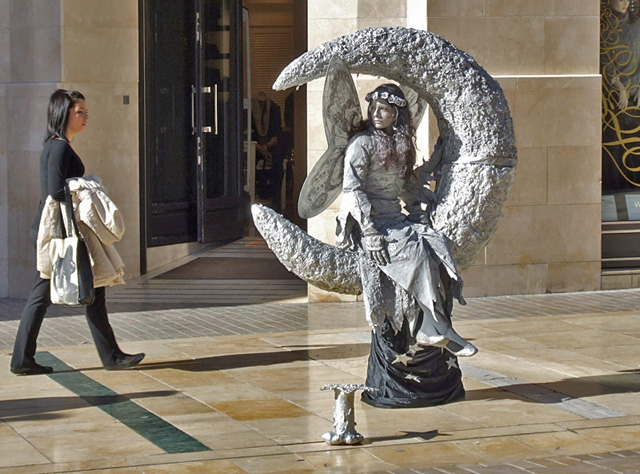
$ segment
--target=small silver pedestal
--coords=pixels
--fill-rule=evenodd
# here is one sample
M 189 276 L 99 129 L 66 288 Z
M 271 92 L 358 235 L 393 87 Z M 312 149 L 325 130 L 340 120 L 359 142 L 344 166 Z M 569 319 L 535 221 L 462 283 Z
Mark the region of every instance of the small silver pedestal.
M 329 445 L 352 444 L 356 444 L 363 441 L 364 437 L 355 430 L 355 421 L 354 394 L 356 390 L 365 390 L 368 388 L 361 384 L 333 384 L 323 386 L 321 390 L 334 390 L 335 397 L 334 410 L 334 431 L 325 433 L 322 437 Z

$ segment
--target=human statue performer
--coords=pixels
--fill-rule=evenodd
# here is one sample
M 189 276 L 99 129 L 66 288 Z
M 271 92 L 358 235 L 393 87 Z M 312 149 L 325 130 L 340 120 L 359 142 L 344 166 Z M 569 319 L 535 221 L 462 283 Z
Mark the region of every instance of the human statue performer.
M 446 238 L 428 226 L 428 213 L 422 209 L 430 169 L 434 163 L 428 162 L 413 171 L 416 158 L 412 120 L 402 91 L 396 84 L 383 84 L 367 95 L 368 117 L 363 130 L 351 139 L 346 150 L 342 203 L 338 219 L 338 247 L 363 249 L 376 265 L 375 275 L 362 274 L 363 280 L 377 282 L 382 278 L 381 272 L 396 285 L 415 299 L 422 315 L 411 314 L 407 321 L 413 329 L 419 319 L 421 324 L 412 333 L 418 346 L 443 347 L 455 356 L 474 356 L 477 352 L 476 347 L 461 337 L 452 327 L 451 318 L 454 296 L 462 303 L 462 281 L 456 270 Z M 366 286 L 365 291 L 370 312 L 377 303 L 377 289 Z M 380 301 L 381 308 L 377 312 L 388 314 L 398 312 L 389 301 Z M 407 204 L 408 216 L 402 212 L 402 202 Z M 397 329 L 401 319 L 395 317 Z
M 374 264 L 360 267 L 368 321 L 373 327 L 367 386 L 378 390 L 363 393 L 363 400 L 382 405 L 414 405 L 426 385 L 429 404 L 433 403 L 430 375 L 442 365 L 443 349 L 455 357 L 472 356 L 477 353 L 476 347 L 461 337 L 452 327 L 451 316 L 454 297 L 462 303 L 462 281 L 456 269 L 446 238 L 428 225 L 428 212 L 422 209 L 431 193 L 426 187 L 435 164 L 436 158 L 413 170 L 416 159 L 415 134 L 407 100 L 399 86 L 384 83 L 366 96 L 368 117 L 346 147 L 342 199 L 337 225 L 338 247 L 365 253 Z M 407 213 L 402 212 L 404 202 Z
M 455 331 L 451 322 L 455 298 L 463 305 L 461 271 L 471 265 L 494 233 L 505 206 L 514 175 L 517 153 L 509 109 L 500 86 L 471 58 L 441 38 L 427 31 L 395 27 L 365 29 L 330 41 L 294 60 L 280 75 L 273 88 L 281 91 L 325 76 L 322 109 L 328 149 L 316 163 L 302 186 L 297 211 L 303 219 L 319 215 L 342 193 L 337 219 L 337 241 L 335 246 L 316 240 L 275 212 L 257 204 L 252 207 L 254 223 L 281 262 L 300 277 L 323 290 L 364 296 L 365 315 L 372 329 L 366 384 L 361 400 L 374 406 L 390 408 L 432 406 L 462 399 L 465 394 L 457 358 L 474 356 L 479 350 Z M 437 121 L 441 135 L 430 158 L 418 166 L 414 132 L 429 105 Z M 383 76 L 390 79 L 366 95 L 366 120 L 351 73 Z M 435 178 L 438 183 L 434 193 L 429 185 Z

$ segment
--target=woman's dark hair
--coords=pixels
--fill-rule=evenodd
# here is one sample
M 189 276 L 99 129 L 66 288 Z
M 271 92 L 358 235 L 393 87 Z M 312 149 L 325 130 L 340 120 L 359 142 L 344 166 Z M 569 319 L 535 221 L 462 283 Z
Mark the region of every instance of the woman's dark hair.
M 374 137 L 382 164 L 387 170 L 390 163 L 398 163 L 398 176 L 405 179 L 410 176 L 416 159 L 415 132 L 408 106 L 403 92 L 397 85 L 389 83 L 378 86 L 368 97 L 381 95 L 389 97 L 388 103 L 395 109 L 396 117 L 393 127 L 393 135 L 388 135 L 384 130 L 378 130 L 374 127 L 371 115 L 374 108 L 376 99 L 371 100 L 367 113 L 368 117 L 367 121 L 368 125 L 367 133 Z M 403 100 L 406 105 L 401 107 L 392 102 L 396 102 L 395 97 Z
M 58 89 L 50 97 L 47 114 L 47 126 L 44 138 L 44 141 L 52 137 L 58 137 L 68 142 L 65 132 L 68 124 L 69 110 L 80 100 L 85 100 L 85 97 L 80 92 L 73 90 Z

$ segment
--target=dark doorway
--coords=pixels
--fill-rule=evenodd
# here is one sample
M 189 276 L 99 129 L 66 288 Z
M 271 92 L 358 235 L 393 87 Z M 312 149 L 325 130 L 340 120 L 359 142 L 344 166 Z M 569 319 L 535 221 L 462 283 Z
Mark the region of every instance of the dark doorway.
M 242 187 L 241 144 L 242 76 L 241 3 L 231 0 L 147 0 L 141 2 L 140 14 L 141 22 L 141 195 L 142 246 L 150 247 L 187 242 L 208 243 L 242 238 L 248 201 Z

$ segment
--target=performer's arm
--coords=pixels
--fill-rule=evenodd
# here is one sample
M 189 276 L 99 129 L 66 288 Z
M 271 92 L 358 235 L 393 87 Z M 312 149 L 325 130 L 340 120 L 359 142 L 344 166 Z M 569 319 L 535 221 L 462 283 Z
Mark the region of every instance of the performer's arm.
M 384 239 L 378 232 L 371 217 L 371 204 L 365 190 L 371 158 L 371 154 L 365 145 L 362 138 L 357 138 L 347 146 L 345 158 L 345 165 L 343 185 L 343 197 L 341 213 L 344 208 L 358 223 L 361 229 L 366 249 L 373 260 L 382 265 L 390 262 Z

